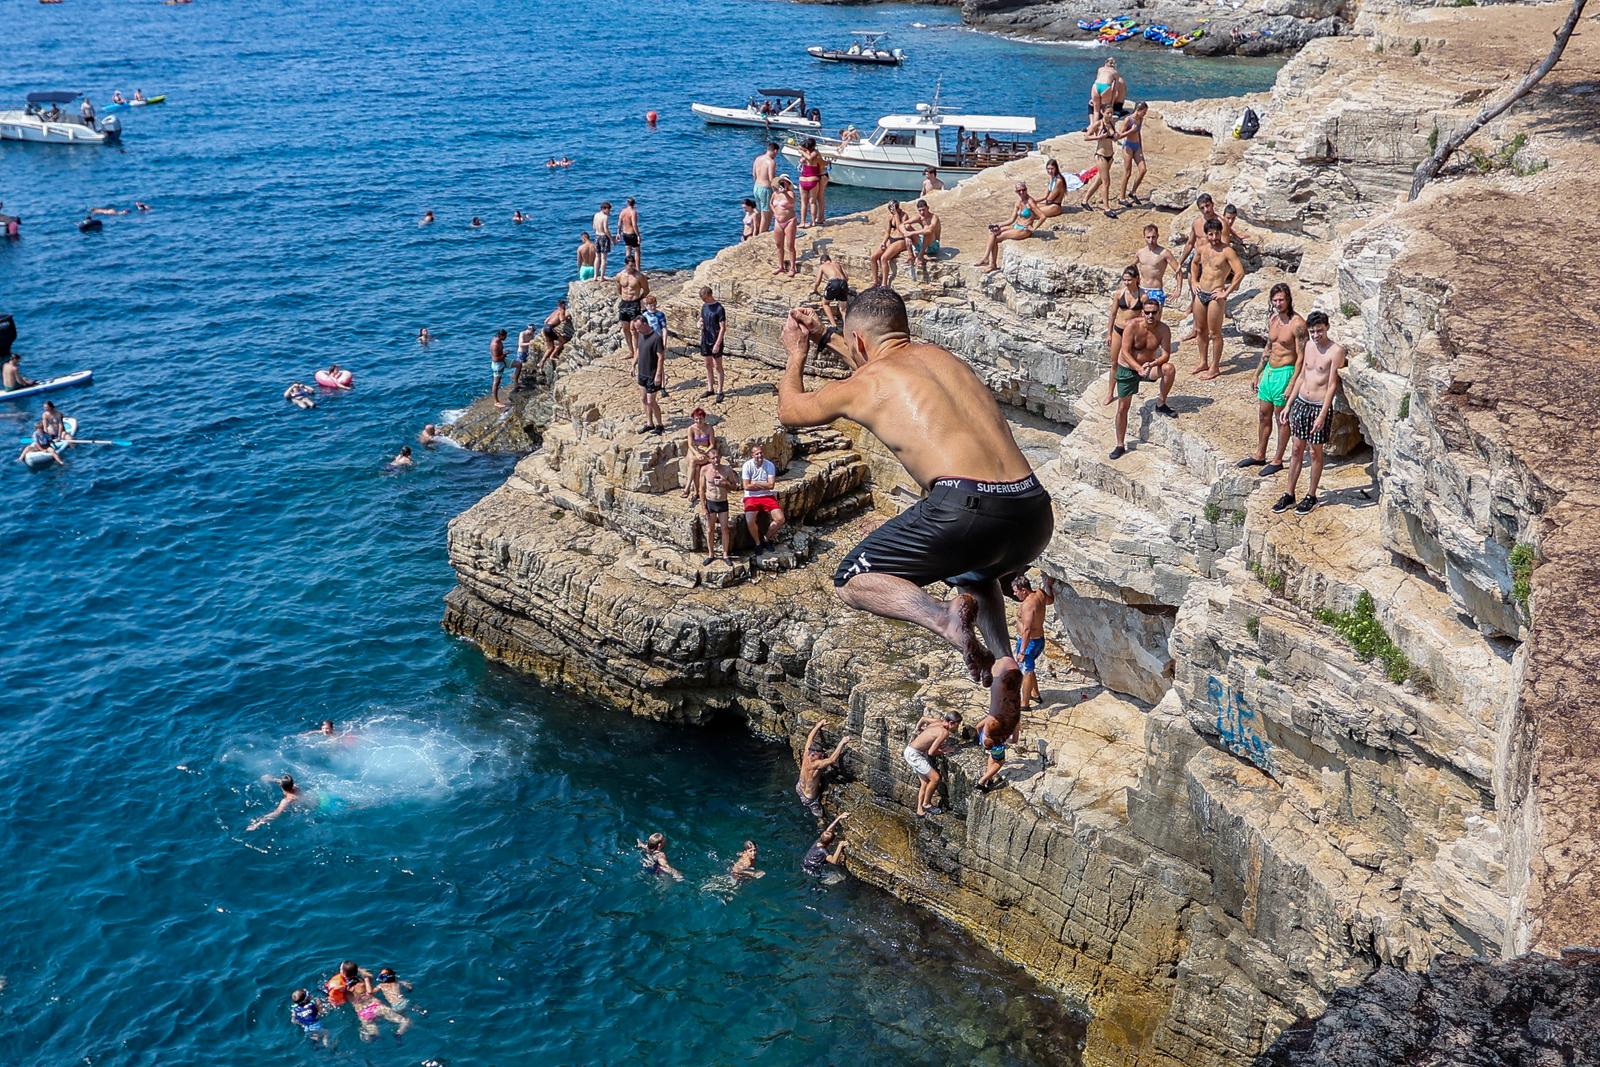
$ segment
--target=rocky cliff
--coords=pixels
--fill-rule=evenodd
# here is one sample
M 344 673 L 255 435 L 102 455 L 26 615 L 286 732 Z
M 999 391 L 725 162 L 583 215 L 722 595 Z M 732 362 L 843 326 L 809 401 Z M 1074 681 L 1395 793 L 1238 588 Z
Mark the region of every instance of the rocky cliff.
M 999 272 L 976 271 L 987 223 L 1007 217 L 1011 182 L 1043 173 L 1038 159 L 1009 164 L 935 196 L 946 249 L 928 284 L 899 278 L 917 332 L 966 357 L 1012 413 L 1017 437 L 1055 498 L 1058 531 L 1038 566 L 1059 582 L 1039 710 L 1031 712 L 998 792 L 973 792 L 982 754 L 966 745 L 947 758 L 949 813 L 914 818 L 915 778 L 897 755 L 919 712 L 952 706 L 974 722 L 984 702 L 951 654 L 913 630 L 848 611 L 832 597 L 827 576 L 849 545 L 916 496 L 897 465 L 852 425 L 788 435 L 774 419 L 779 326 L 810 283 L 772 278 L 766 241 L 726 249 L 663 303 L 676 334 L 695 337 L 699 284 L 710 284 L 729 311 L 729 397 L 713 411 L 718 435 L 740 453 L 758 441 L 781 468 L 780 494 L 793 524 L 781 553 L 703 565 L 703 539 L 680 490 L 686 416 L 704 386 L 696 357 L 673 358 L 668 437 L 643 436 L 608 296 L 594 285 L 572 288 L 581 335 L 552 390 L 541 443 L 503 486 L 451 523 L 448 549 L 460 583 L 448 597 L 444 625 L 500 661 L 648 716 L 694 724 L 728 714 L 796 747 L 817 718 L 855 741 L 825 804 L 853 811 L 851 872 L 954 921 L 1092 1011 L 1086 1063 L 1179 1065 L 1243 1063 L 1379 967 L 1421 970 L 1446 953 L 1498 957 L 1595 940 L 1596 714 L 1578 671 L 1594 640 L 1594 448 L 1600 395 L 1590 383 L 1600 267 L 1565 219 L 1592 216 L 1600 42 L 1580 37 L 1539 92 L 1476 140 L 1481 156 L 1402 207 L 1394 197 L 1431 143 L 1541 55 L 1561 11 L 1532 6 L 1363 15 L 1363 35 L 1313 40 L 1282 71 L 1253 142 L 1223 136 L 1237 101 L 1170 105 L 1146 127 L 1155 206 L 1117 217 L 1070 211 L 1034 240 L 1005 244 Z M 1182 347 L 1172 420 L 1135 405 L 1127 456 L 1107 459 L 1105 305 L 1148 220 L 1176 232 L 1200 189 L 1242 207 L 1251 275 L 1232 305 L 1222 377 L 1194 380 Z M 1250 374 L 1259 356 L 1267 288 L 1288 280 L 1301 310 L 1326 309 L 1349 352 L 1340 446 L 1323 479 L 1324 505 L 1306 517 L 1269 511 L 1282 483 L 1234 467 L 1256 439 Z M 803 251 L 828 250 L 859 279 L 883 224 L 877 211 L 806 233 Z M 1046 146 L 1075 171 L 1087 149 L 1075 138 Z

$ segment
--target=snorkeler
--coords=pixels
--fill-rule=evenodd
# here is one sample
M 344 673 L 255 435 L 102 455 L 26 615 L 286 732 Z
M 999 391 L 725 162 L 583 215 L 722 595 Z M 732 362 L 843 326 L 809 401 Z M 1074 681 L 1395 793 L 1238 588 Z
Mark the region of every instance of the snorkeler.
M 291 997 L 290 1015 L 293 1022 L 300 1026 L 306 1037 L 316 1044 L 327 1047 L 329 1043 L 329 1036 L 322 1022 L 322 1016 L 326 1008 L 323 1003 L 311 997 L 305 988 L 295 989 Z
M 281 788 L 283 795 L 278 804 L 272 811 L 251 821 L 246 831 L 253 831 L 274 820 L 282 814 L 295 802 L 314 803 L 314 797 L 298 787 L 292 776 L 286 774 L 276 780 L 270 775 L 263 776 L 263 781 L 275 781 Z
M 378 973 L 375 987 L 389 1002 L 390 1006 L 400 1012 L 408 1007 L 409 1002 L 405 994 L 413 989 L 412 982 L 400 980 L 393 968 L 381 967 Z

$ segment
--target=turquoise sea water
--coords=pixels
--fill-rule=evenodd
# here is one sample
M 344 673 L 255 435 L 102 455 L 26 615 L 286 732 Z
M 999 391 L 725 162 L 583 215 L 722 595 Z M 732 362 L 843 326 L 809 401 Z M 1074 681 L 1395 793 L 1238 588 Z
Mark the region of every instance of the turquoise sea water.
M 168 104 L 126 115 L 122 150 L 0 144 L 0 201 L 25 219 L 23 240 L 0 246 L 0 309 L 17 315 L 26 370 L 37 378 L 92 365 L 96 385 L 54 397 L 93 436 L 134 439 L 133 449 L 78 448 L 63 472 L 0 464 L 8 640 L 0 651 L 5 742 L 0 751 L 0 1064 L 317 1062 L 286 1018 L 288 991 L 321 980 L 341 958 L 398 968 L 424 1012 L 403 1044 L 360 1045 L 348 1011 L 335 1020 L 338 1062 L 565 1063 L 1056 1063 L 1070 1061 L 1080 1027 L 1051 997 L 965 939 L 860 886 L 817 891 L 796 870 L 809 830 L 793 801 L 787 754 L 730 728 L 694 734 L 637 722 L 506 676 L 439 632 L 444 523 L 502 480 L 510 463 L 440 447 L 402 475 L 383 464 L 418 428 L 485 389 L 487 335 L 544 313 L 565 285 L 573 240 L 600 198 L 639 197 L 649 266 L 692 264 L 735 234 L 757 134 L 705 130 L 687 114 L 689 99 L 733 103 L 762 83 L 810 88 L 831 125 L 910 107 L 944 74 L 944 96 L 973 109 L 1035 113 L 1047 133 L 1078 119 L 1095 54 L 955 31 L 949 8 L 832 9 L 767 2 L 434 5 L 75 1 L 4 6 L 0 106 L 44 87 L 169 94 Z M 1206 95 L 1264 86 L 1272 69 L 1141 55 L 1123 61 L 1138 96 Z M 889 28 L 913 61 L 900 71 L 824 69 L 800 51 L 857 26 Z M 358 389 L 300 414 L 279 399 L 285 383 L 333 360 L 355 369 Z M 259 776 L 290 770 L 325 801 L 251 834 L 244 827 L 276 799 Z M 668 834 L 683 885 L 642 877 L 631 843 L 655 829 Z M 767 878 L 734 892 L 720 876 L 746 836 L 759 842 Z M 156 210 L 112 219 L 93 237 L 73 229 L 84 208 L 138 198 Z M 19 436 L 39 405 L 0 403 L 0 433 Z M 303 735 L 325 716 L 353 732 L 336 744 Z M 551 174 L 542 160 L 565 152 L 579 165 Z M 424 351 L 411 339 L 425 323 L 439 339 Z

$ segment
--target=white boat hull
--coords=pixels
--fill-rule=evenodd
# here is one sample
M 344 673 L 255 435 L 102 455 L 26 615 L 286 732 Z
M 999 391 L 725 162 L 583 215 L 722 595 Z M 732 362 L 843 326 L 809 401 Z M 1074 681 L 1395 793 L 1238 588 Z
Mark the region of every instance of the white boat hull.
M 709 125 L 722 125 L 749 128 L 803 131 L 814 131 L 821 128 L 820 122 L 797 116 L 779 115 L 765 115 L 748 108 L 722 108 L 692 102 L 691 110 Z
M 77 122 L 48 122 L 37 116 L 16 110 L 0 112 L 0 140 L 10 140 L 52 144 L 101 145 L 115 139 L 115 135 L 104 131 L 97 131 Z

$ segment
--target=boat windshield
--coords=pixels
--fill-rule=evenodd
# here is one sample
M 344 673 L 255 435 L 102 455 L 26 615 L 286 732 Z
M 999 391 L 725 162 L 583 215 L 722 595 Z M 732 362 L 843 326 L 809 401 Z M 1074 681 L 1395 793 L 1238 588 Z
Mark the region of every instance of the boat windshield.
M 908 147 L 916 145 L 916 132 L 909 130 L 893 130 L 880 126 L 874 133 L 870 139 L 871 144 L 884 147 Z

